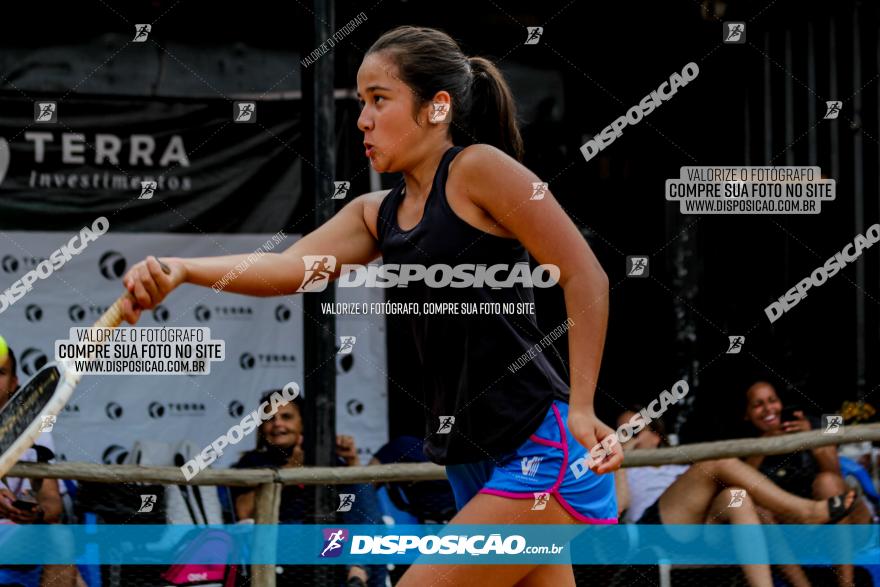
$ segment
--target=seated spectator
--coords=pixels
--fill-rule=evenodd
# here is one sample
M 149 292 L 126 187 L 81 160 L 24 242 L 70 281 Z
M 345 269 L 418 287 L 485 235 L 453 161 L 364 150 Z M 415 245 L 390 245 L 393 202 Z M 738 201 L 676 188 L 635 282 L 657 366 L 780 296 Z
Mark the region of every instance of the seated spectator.
M 728 523 L 739 524 L 761 524 L 756 508 L 757 503 L 791 523 L 832 523 L 841 520 L 853 505 L 856 495 L 854 490 L 830 500 L 809 500 L 789 494 L 771 483 L 755 469 L 739 460 L 730 458 L 698 462 L 693 465 L 668 465 L 622 469 L 617 472 L 618 501 L 623 521 L 640 524 L 668 524 L 672 525 Z M 632 438 L 624 447 L 626 451 L 665 446 L 666 442 L 662 421 L 656 419 Z M 768 587 L 773 585 L 768 565 L 743 565 L 743 571 L 750 586 Z M 630 420 L 636 411 L 623 412 L 618 421 L 619 425 Z M 672 536 L 685 540 L 691 538 L 670 530 Z M 729 507 L 734 502 L 740 503 L 739 507 Z M 743 550 L 751 550 L 755 545 L 750 545 Z
M 786 491 L 802 497 L 820 499 L 832 497 L 845 491 L 846 486 L 842 476 L 836 446 L 831 445 L 780 455 L 753 455 L 743 460 L 758 469 Z M 769 437 L 790 433 L 808 431 L 814 427 L 801 410 L 794 411 L 790 419 L 783 421 L 783 405 L 773 386 L 768 382 L 758 381 L 746 390 L 746 409 L 744 418 L 750 424 L 752 436 Z M 869 523 L 870 517 L 864 504 L 860 503 L 852 515 L 845 518 L 843 523 L 854 523 L 853 518 L 859 518 L 858 523 Z
M 847 488 L 841 474 L 837 446 L 830 445 L 781 455 L 756 455 L 745 458 L 745 462 L 759 470 L 781 488 L 802 498 L 827 499 L 843 493 Z M 774 387 L 766 381 L 758 381 L 747 389 L 745 395 L 746 406 L 744 418 L 751 427 L 753 436 L 768 437 L 811 430 L 813 426 L 802 410 L 795 410 L 789 417 L 783 418 L 783 405 Z M 841 522 L 849 524 L 871 524 L 871 514 L 866 504 L 859 498 Z M 837 568 L 838 583 L 844 587 L 853 584 L 854 573 L 852 565 L 844 565 Z M 806 577 L 798 566 L 785 571 L 795 585 L 808 585 Z M 770 523 L 779 521 L 774 511 L 760 511 L 765 522 Z
M 0 482 L 0 524 L 26 524 L 59 523 L 62 511 L 62 499 L 58 479 L 35 479 L 4 477 Z M 0 366 L 0 409 L 8 402 L 18 388 L 17 362 L 13 351 L 10 347 L 5 363 Z M 62 587 L 77 585 L 78 574 L 74 565 L 44 565 L 41 577 L 41 585 L 52 585 Z M 40 434 L 33 448 L 28 450 L 21 458 L 21 462 L 46 462 L 54 458 L 54 442 L 50 431 L 45 431 Z
M 59 521 L 62 510 L 62 504 L 58 481 L 54 479 L 33 479 L 5 478 L 0 487 L 0 523 L 10 523 L 28 524 L 44 522 L 55 523 Z M 6 363 L 0 366 L 0 409 L 9 400 L 18 388 L 17 363 L 13 350 L 9 349 Z M 40 434 L 35 445 L 49 450 L 54 458 L 54 443 L 50 432 L 45 431 Z M 37 461 L 37 451 L 28 451 L 22 461 Z M 34 503 L 32 508 L 19 508 L 12 504 L 17 501 Z
M 257 430 L 256 449 L 245 453 L 233 467 L 238 468 L 282 468 L 301 467 L 305 465 L 304 452 L 302 448 L 304 437 L 302 397 L 298 396 L 291 402 L 280 407 L 271 419 L 264 421 Z M 370 484 L 353 486 L 339 485 L 339 494 L 352 494 L 356 497 L 350 511 L 342 512 L 343 524 L 382 524 L 374 492 Z M 304 485 L 285 485 L 282 491 L 279 518 L 279 524 L 296 524 L 305 522 L 309 508 L 309 495 Z M 348 572 L 349 585 L 375 585 L 384 584 L 384 567 L 378 566 L 361 567 L 352 565 Z M 254 518 L 256 489 L 235 487 L 231 489 L 237 519 Z M 351 436 L 338 435 L 336 443 L 337 466 L 359 466 L 359 460 L 354 440 Z M 259 404 L 268 401 L 272 394 L 282 390 L 271 390 L 263 394 Z M 279 585 L 283 584 L 284 579 L 279 577 Z M 294 576 L 294 584 L 300 584 Z

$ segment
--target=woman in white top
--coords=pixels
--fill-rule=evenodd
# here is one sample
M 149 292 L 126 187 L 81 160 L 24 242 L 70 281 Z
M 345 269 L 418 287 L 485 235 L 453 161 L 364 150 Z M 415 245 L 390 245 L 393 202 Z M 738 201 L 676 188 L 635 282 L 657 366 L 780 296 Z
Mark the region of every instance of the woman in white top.
M 692 465 L 665 465 L 657 467 L 641 467 L 617 471 L 616 486 L 627 490 L 618 492 L 618 506 L 625 522 L 644 524 L 687 525 L 728 523 L 757 525 L 762 523 L 754 504 L 764 507 L 789 523 L 835 523 L 847 515 L 855 502 L 856 494 L 853 490 L 829 500 L 810 500 L 785 492 L 754 468 L 738 459 L 731 458 L 698 462 Z M 655 448 L 666 444 L 662 421 L 657 420 L 647 426 L 623 446 L 625 451 L 643 448 Z M 773 587 L 769 565 L 743 565 L 743 571 L 751 587 Z M 668 527 L 667 532 L 676 540 L 687 541 L 696 537 L 683 528 Z M 628 410 L 619 417 L 618 425 L 628 421 L 636 413 Z M 742 545 L 750 551 L 756 546 Z

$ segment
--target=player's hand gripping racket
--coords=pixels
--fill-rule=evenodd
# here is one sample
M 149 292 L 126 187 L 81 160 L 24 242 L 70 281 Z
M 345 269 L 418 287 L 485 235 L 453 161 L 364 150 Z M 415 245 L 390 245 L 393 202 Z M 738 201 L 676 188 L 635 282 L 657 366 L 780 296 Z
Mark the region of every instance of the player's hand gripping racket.
M 47 364 L 10 398 L 0 411 L 0 476 L 5 475 L 18 460 L 25 451 L 32 446 L 44 428 L 43 422 L 57 415 L 63 408 L 83 375 L 73 369 L 73 363 L 69 361 Z M 122 305 L 127 297 L 136 305 L 136 299 L 127 290 L 95 323 L 93 327 L 100 328 L 116 328 L 123 321 Z M 170 275 L 171 270 L 166 264 L 158 261 L 165 275 Z

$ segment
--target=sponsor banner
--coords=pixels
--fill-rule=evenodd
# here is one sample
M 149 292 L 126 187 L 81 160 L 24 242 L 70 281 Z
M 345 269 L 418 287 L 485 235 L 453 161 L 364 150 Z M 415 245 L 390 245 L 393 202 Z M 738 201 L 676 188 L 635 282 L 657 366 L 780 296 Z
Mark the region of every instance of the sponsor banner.
M 256 102 L 260 118 L 253 124 L 238 124 L 234 118 L 232 101 L 70 95 L 62 101 L 29 100 L 16 93 L 0 93 L 3 114 L 0 123 L 0 230 L 44 230 L 69 229 L 105 214 L 115 226 L 131 230 L 163 230 L 176 231 L 224 232 L 234 225 L 239 232 L 277 231 L 278 219 L 290 218 L 301 196 L 300 164 L 296 145 L 299 135 L 298 108 L 291 108 L 289 100 Z M 35 107 L 51 108 L 52 124 L 35 120 Z
M 261 394 L 303 379 L 303 305 L 301 296 L 257 298 L 186 285 L 175 290 L 158 308 L 142 313 L 137 330 L 117 331 L 142 334 L 161 328 L 168 333 L 203 329 L 222 348 L 224 359 L 218 360 L 213 347 L 202 349 L 212 356 L 209 374 L 198 372 L 161 377 L 147 373 L 87 375 L 51 426 L 59 459 L 116 464 L 125 462 L 135 441 L 176 444 L 187 439 L 198 447 L 207 446 L 258 407 Z M 30 290 L 0 314 L 0 332 L 17 355 L 19 380 L 23 385 L 45 364 L 55 359 L 57 341 L 71 338 L 71 329 L 89 328 L 124 290 L 120 279 L 130 267 L 147 255 L 193 257 L 253 251 L 265 244 L 272 234 L 233 235 L 119 234 L 110 230 L 44 279 L 35 280 Z M 379 316 L 337 316 L 337 333 L 358 339 L 350 353 L 327 357 L 337 365 L 337 431 L 354 437 L 363 463 L 387 440 L 387 395 L 384 318 Z M 0 293 L 46 260 L 61 243 L 66 243 L 82 226 L 70 232 L 4 232 L 0 242 Z M 382 289 L 338 289 L 340 303 L 369 304 L 382 302 Z M 252 435 L 217 459 L 211 467 L 230 467 L 244 451 L 254 448 L 256 440 Z M 169 361 L 175 358 L 148 353 L 147 359 Z M 285 249 L 300 236 L 291 234 L 282 244 Z M 178 354 L 177 341 L 170 348 Z
M 0 564 L 295 564 L 299 565 L 358 564 L 557 564 L 564 561 L 580 564 L 638 565 L 675 564 L 737 565 L 746 564 L 876 564 L 880 551 L 877 525 L 676 525 L 676 534 L 687 542 L 673 541 L 664 525 L 593 526 L 589 525 L 406 525 L 389 527 L 384 525 L 332 526 L 302 525 L 219 525 L 208 528 L 190 525 L 163 526 L 126 524 L 90 526 L 24 525 L 0 527 Z M 180 546 L 198 541 L 200 532 L 206 538 L 204 547 L 190 550 L 186 559 Z M 222 534 L 230 538 L 233 546 L 217 538 Z M 216 551 L 208 545 L 212 536 Z M 335 543 L 340 548 L 326 549 Z

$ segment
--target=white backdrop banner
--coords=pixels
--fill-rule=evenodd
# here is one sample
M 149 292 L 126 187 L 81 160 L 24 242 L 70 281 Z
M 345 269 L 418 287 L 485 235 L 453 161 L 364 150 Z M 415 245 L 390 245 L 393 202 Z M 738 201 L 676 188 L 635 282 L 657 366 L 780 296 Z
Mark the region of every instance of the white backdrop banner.
M 321 392 L 303 388 L 303 308 L 301 296 L 255 298 L 184 284 L 155 309 L 144 313 L 137 326 L 208 327 L 212 338 L 225 341 L 226 361 L 211 363 L 210 375 L 85 375 L 65 410 L 59 415 L 52 431 L 60 459 L 121 464 L 135 441 L 158 441 L 173 444 L 187 440 L 204 447 L 257 407 L 260 394 L 295 380 L 305 395 Z M 148 255 L 194 257 L 249 253 L 263 247 L 274 235 L 186 235 L 157 233 L 113 234 L 111 229 L 47 278 L 34 281 L 31 291 L 0 312 L 0 332 L 17 355 L 19 380 L 22 385 L 46 362 L 54 360 L 54 341 L 69 338 L 69 328 L 90 326 L 123 291 L 121 279 L 127 269 Z M 388 439 L 385 326 L 383 316 L 337 316 L 337 347 L 340 335 L 357 336 L 353 353 L 334 356 L 337 367 L 337 433 L 355 436 L 363 464 Z M 4 291 L 72 238 L 73 232 L 0 232 L 0 292 Z M 382 302 L 382 289 L 342 288 L 336 290 L 339 302 Z M 256 443 L 255 432 L 225 453 L 213 466 L 228 467 Z M 290 235 L 274 248 L 275 253 L 285 249 L 300 237 Z

